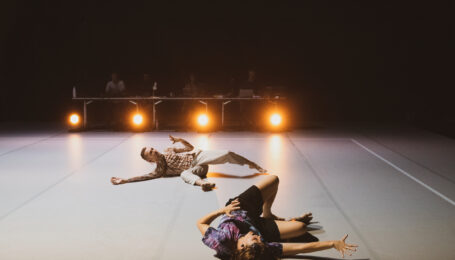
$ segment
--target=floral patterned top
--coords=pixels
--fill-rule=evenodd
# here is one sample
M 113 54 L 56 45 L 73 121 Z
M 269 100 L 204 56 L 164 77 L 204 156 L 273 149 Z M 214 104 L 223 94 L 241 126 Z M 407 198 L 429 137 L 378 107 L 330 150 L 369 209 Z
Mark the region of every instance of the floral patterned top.
M 232 212 L 231 213 L 232 217 L 225 215 L 222 216 L 220 223 L 217 229 L 210 227 L 207 230 L 202 240 L 204 244 L 216 251 L 216 255 L 215 256 L 221 259 L 230 259 L 234 252 L 237 246 L 237 242 L 239 238 L 250 231 L 260 234 L 260 232 L 250 223 L 252 223 L 251 219 L 247 215 L 247 211 L 243 210 L 237 210 Z M 281 257 L 282 253 L 282 246 L 280 243 L 263 241 L 270 253 L 276 257 Z

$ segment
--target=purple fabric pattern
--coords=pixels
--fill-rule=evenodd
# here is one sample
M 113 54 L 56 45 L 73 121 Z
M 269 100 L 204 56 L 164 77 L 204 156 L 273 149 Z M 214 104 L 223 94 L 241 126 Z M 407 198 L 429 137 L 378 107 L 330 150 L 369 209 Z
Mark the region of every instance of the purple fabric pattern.
M 244 210 L 231 211 L 232 217 L 225 215 L 222 216 L 220 223 L 217 229 L 209 227 L 202 239 L 203 243 L 217 252 L 215 256 L 221 259 L 230 259 L 230 257 L 234 252 L 236 248 L 238 239 L 243 235 L 240 230 L 242 229 L 237 225 L 246 225 L 250 226 L 251 220 L 247 215 L 247 212 Z M 282 255 L 282 246 L 280 243 L 270 242 L 264 242 L 270 251 L 274 256 L 279 257 Z

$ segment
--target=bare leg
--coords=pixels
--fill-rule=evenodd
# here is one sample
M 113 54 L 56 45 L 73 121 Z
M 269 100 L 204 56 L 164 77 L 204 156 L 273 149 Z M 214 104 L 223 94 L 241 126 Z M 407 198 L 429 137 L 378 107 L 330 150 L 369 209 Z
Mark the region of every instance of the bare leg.
M 277 220 L 286 220 L 273 214 L 271 209 L 278 190 L 279 182 L 279 178 L 274 175 L 269 175 L 260 182 L 255 184 L 261 192 L 262 198 L 264 203 L 263 206 L 263 218 L 271 218 Z M 313 218 L 312 213 L 306 213 L 299 217 L 291 218 L 290 217 L 289 221 L 297 221 L 302 222 L 307 225 L 310 224 Z
M 260 173 L 264 173 L 268 171 L 264 169 L 257 164 L 251 161 L 240 155 L 233 152 L 229 152 L 229 156 L 233 158 L 233 161 L 238 162 L 245 162 L 243 163 L 249 166 L 249 168 L 258 170 Z
M 275 175 L 269 175 L 260 182 L 254 185 L 258 187 L 261 192 L 262 198 L 264 203 L 263 206 L 263 217 L 265 218 L 269 218 L 285 220 L 282 218 L 280 218 L 274 215 L 271 210 L 272 206 L 278 190 L 279 180 L 279 178 Z
M 247 165 L 251 168 L 257 169 L 260 172 L 265 174 L 266 170 L 260 167 L 260 166 L 244 157 L 233 152 L 225 150 L 209 150 L 207 151 L 203 151 L 198 155 L 196 159 L 198 165 L 206 165 L 221 164 L 228 163 L 242 165 Z
M 306 228 L 306 224 L 302 222 L 298 221 L 284 221 L 274 220 L 277 225 L 279 230 L 281 240 L 282 239 L 287 239 L 297 237 L 302 235 L 306 233 L 307 229 Z

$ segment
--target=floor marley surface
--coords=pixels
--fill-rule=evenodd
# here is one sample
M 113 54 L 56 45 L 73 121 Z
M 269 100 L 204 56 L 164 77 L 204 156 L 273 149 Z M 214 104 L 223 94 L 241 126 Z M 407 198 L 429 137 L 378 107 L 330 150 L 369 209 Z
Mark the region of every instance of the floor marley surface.
M 139 154 L 142 147 L 151 146 L 161 150 L 171 145 L 167 132 L 133 133 L 98 132 L 69 133 L 64 131 L 41 131 L 0 132 L 0 259 L 214 259 L 212 250 L 203 245 L 200 234 L 195 224 L 199 217 L 222 206 L 229 199 L 264 177 L 246 167 L 225 164 L 210 167 L 209 179 L 218 185 L 214 191 L 206 192 L 185 183 L 178 177 L 114 186 L 110 182 L 111 176 L 128 177 L 146 174 L 155 167 L 142 160 Z M 360 244 L 359 250 L 350 259 L 455 259 L 455 140 L 416 129 L 403 127 L 377 129 L 321 129 L 296 131 L 285 133 L 219 132 L 207 134 L 193 133 L 172 133 L 203 149 L 225 149 L 234 151 L 256 162 L 280 178 L 280 187 L 273 209 L 278 216 L 289 217 L 312 211 L 317 222 L 312 233 L 321 240 L 336 240 L 349 233 L 348 242 Z M 296 256 L 299 259 L 341 258 L 335 249 Z

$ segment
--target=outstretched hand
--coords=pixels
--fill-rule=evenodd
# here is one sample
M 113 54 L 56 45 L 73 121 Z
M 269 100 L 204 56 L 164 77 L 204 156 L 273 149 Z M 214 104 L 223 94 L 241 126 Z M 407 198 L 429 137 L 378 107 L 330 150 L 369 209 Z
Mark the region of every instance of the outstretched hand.
M 221 209 L 227 216 L 231 217 L 234 216 L 230 213 L 233 211 L 241 209 L 240 208 L 240 203 L 237 198 L 230 203 L 230 204 L 225 207 Z
M 116 177 L 112 177 L 111 179 L 111 183 L 114 185 L 117 185 L 126 183 L 124 179 Z
M 169 137 L 173 144 L 174 144 L 179 141 L 179 138 L 174 137 L 171 135 L 169 135 Z
M 335 241 L 334 242 L 334 248 L 338 251 L 339 251 L 342 257 L 344 258 L 345 251 L 350 257 L 352 254 L 350 251 L 355 252 L 358 245 L 350 244 L 345 243 L 345 241 L 348 236 L 347 233 L 341 240 Z M 348 249 L 349 251 L 347 251 Z

